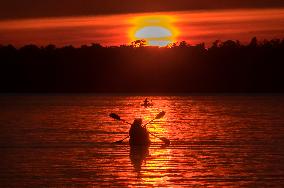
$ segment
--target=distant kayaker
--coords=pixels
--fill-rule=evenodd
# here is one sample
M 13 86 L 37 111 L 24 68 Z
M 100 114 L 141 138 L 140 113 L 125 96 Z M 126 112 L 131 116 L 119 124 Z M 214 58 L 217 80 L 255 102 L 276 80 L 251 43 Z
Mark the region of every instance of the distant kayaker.
M 140 105 L 145 107 L 145 108 L 153 106 L 153 103 L 150 103 L 150 101 L 148 99 L 147 97 L 143 102 L 144 103 Z
M 142 119 L 140 118 L 136 118 L 138 119 L 135 119 L 129 131 L 130 140 L 129 141 L 130 145 L 135 146 L 146 146 L 150 144 L 149 133 L 146 128 L 142 126 Z
M 146 106 L 149 102 L 147 97 L 144 101 L 144 103 Z

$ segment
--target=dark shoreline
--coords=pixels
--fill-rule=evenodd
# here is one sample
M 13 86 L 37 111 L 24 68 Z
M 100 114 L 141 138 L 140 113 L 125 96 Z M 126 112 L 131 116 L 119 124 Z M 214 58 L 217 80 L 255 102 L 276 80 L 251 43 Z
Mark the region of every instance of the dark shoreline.
M 0 46 L 0 93 L 96 93 L 103 94 L 108 93 L 137 95 L 141 94 L 154 95 L 160 94 L 177 95 L 200 94 L 232 93 L 238 95 L 244 93 L 284 93 L 284 39 L 278 39 L 259 41 L 254 37 L 249 44 L 242 44 L 238 41 L 229 40 L 224 42 L 216 41 L 211 47 L 207 48 L 204 43 L 193 46 L 184 41 L 175 44 L 170 48 L 145 47 L 143 41 L 135 41 L 135 46 L 103 47 L 99 44 L 85 45 L 80 48 L 69 46 L 58 48 L 53 45 L 42 47 L 28 45 L 18 49 L 10 45 L 6 46 Z

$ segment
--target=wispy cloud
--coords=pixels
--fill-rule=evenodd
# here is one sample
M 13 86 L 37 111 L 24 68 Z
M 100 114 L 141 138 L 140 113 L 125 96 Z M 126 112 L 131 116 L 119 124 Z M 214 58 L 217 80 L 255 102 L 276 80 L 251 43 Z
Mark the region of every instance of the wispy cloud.
M 20 20 L 0 21 L 0 44 L 13 44 L 17 46 L 33 43 L 39 45 L 46 45 L 52 43 L 59 46 L 66 45 L 72 45 L 79 46 L 83 44 L 98 43 L 105 45 L 113 45 L 126 44 L 130 42 L 129 32 L 134 26 L 131 20 L 140 16 L 153 14 L 168 15 L 175 18 L 174 26 L 180 31 L 177 40 L 185 40 L 193 44 L 201 42 L 210 43 L 215 40 L 223 40 L 232 39 L 246 42 L 255 36 L 261 39 L 284 38 L 284 9 L 239 9 L 237 10 L 224 10 L 173 12 L 152 13 L 142 14 L 126 14 L 103 16 L 66 17 L 64 18 L 43 18 Z

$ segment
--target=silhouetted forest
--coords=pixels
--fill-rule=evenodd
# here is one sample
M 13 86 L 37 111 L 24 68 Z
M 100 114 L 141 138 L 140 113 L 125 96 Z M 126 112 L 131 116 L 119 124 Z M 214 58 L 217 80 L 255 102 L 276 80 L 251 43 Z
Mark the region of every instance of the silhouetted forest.
M 0 47 L 0 92 L 70 92 L 124 93 L 177 93 L 200 92 L 284 92 L 284 40 L 258 41 L 254 37 L 249 44 L 244 45 L 237 41 L 228 40 L 224 42 L 216 41 L 207 49 L 204 44 L 192 45 L 185 42 L 174 44 L 170 48 L 146 47 L 142 41 L 137 41 L 128 46 L 112 47 L 103 47 L 99 44 L 85 45 L 79 48 L 69 46 L 58 48 L 53 45 L 38 47 L 34 45 L 27 45 L 18 49 L 10 45 Z

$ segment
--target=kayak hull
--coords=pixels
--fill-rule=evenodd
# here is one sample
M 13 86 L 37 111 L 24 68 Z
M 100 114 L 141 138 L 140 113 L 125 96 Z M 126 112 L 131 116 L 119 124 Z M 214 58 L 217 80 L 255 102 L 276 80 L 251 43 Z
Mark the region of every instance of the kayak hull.
M 151 143 L 150 139 L 139 140 L 133 139 L 129 139 L 129 145 L 132 146 L 141 146 L 141 147 L 145 146 L 146 147 L 150 145 Z
M 143 106 L 147 108 L 148 107 L 152 107 L 154 105 L 152 104 L 141 104 L 141 106 Z
M 130 130 L 129 135 L 130 137 L 129 142 L 130 146 L 149 146 L 151 143 L 149 136 L 149 133 L 146 128 L 137 128 L 139 129 L 134 129 Z

